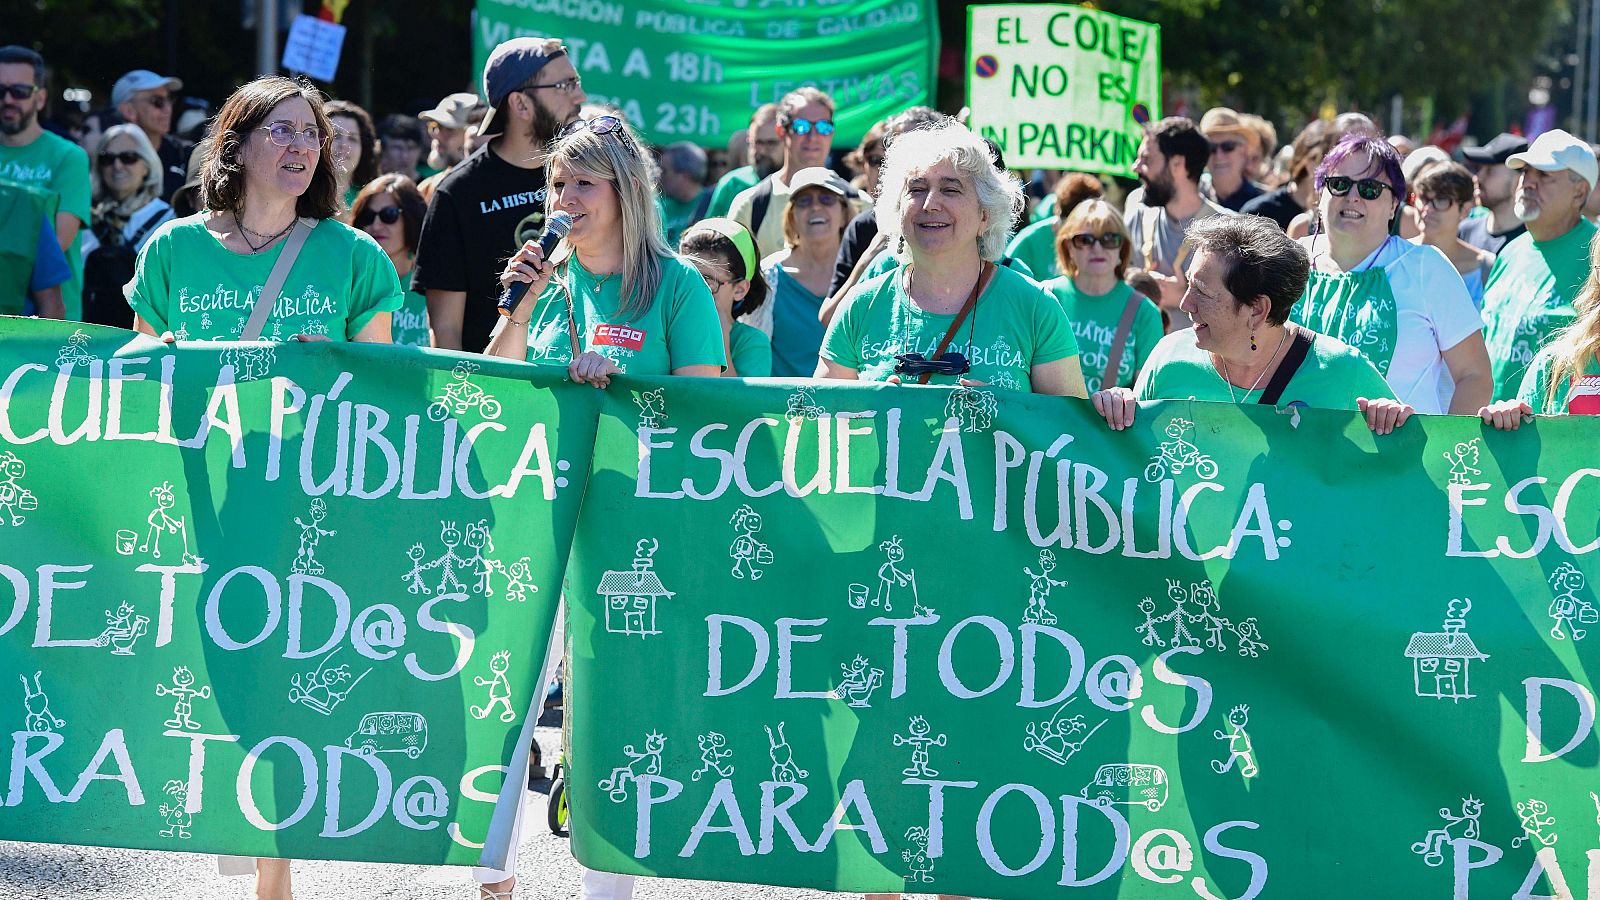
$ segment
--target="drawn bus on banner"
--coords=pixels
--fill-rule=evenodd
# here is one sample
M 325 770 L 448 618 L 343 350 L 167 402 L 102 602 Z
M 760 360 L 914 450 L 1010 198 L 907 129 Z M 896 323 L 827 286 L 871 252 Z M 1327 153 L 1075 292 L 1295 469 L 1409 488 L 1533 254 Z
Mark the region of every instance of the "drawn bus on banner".
M 1168 778 L 1164 769 L 1158 765 L 1119 763 L 1100 766 L 1092 782 L 1080 790 L 1080 795 L 1102 807 L 1114 805 L 1143 805 L 1153 812 L 1160 810 L 1167 801 L 1169 794 Z
M 367 756 L 388 752 L 402 752 L 412 759 L 418 758 L 427 746 L 427 723 L 422 715 L 411 712 L 377 712 L 364 715 L 355 731 L 344 742 L 346 747 L 358 751 Z

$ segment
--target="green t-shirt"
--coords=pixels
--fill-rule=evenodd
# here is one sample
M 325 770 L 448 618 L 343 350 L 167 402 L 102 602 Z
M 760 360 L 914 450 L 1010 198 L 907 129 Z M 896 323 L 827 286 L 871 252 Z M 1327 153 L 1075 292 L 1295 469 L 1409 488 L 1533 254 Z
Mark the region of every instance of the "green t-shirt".
M 1130 300 L 1138 299 L 1136 310 L 1117 372 L 1115 386 L 1131 387 L 1144 363 L 1164 334 L 1159 310 L 1152 301 L 1138 294 L 1126 282 L 1119 282 L 1107 294 L 1095 296 L 1081 293 L 1071 277 L 1062 277 L 1045 282 L 1042 286 L 1058 300 L 1071 323 L 1080 349 L 1080 360 L 1087 389 L 1091 394 L 1104 387 L 1103 378 L 1117 330 Z
M 670 247 L 676 247 L 683 232 L 695 222 L 694 215 L 702 200 L 711 189 L 705 188 L 689 201 L 679 201 L 664 194 L 659 194 L 665 238 Z
M 431 347 L 431 340 L 427 312 L 426 298 L 424 294 L 413 290 L 404 290 L 402 307 L 395 311 L 392 318 L 392 340 L 394 344 L 421 347 Z
M 964 378 L 1011 390 L 1030 391 L 1032 367 L 1077 356 L 1078 346 L 1062 308 L 1032 280 L 1005 267 L 998 267 L 971 313 L 951 341 L 948 349 L 963 354 L 971 363 L 971 372 L 963 376 L 933 375 L 929 384 L 956 384 Z M 904 291 L 904 269 L 899 269 L 859 285 L 846 297 L 824 336 L 820 355 L 831 362 L 857 370 L 859 381 L 884 381 L 894 374 L 895 355 L 914 351 L 931 360 L 956 316 L 925 313 Z
M 1026 226 L 1012 238 L 1005 251 L 1006 255 L 1024 261 L 1038 280 L 1052 279 L 1062 274 L 1057 263 L 1054 244 L 1056 220 L 1052 217 Z
M 71 214 L 84 225 L 65 251 L 72 271 L 71 278 L 60 287 L 68 320 L 81 320 L 83 268 L 80 249 L 83 231 L 91 222 L 91 189 L 89 161 L 87 155 L 78 145 L 45 130 L 37 139 L 22 147 L 0 146 L 0 179 L 54 193 L 58 196 L 57 211 Z
M 1600 360 L 1591 357 L 1577 380 L 1576 391 L 1571 380 L 1555 386 L 1554 395 L 1547 398 L 1550 371 L 1554 362 L 1554 347 L 1548 345 L 1540 350 L 1526 370 L 1517 393 L 1517 398 L 1528 404 L 1536 414 L 1545 415 L 1568 414 L 1600 414 Z
M 1031 215 L 1031 221 L 1037 222 L 1056 218 L 1057 204 L 1057 199 L 1053 191 L 1037 203 Z
M 228 249 L 206 228 L 207 211 L 169 221 L 155 230 L 138 258 L 135 274 L 126 291 L 131 308 L 158 332 L 171 331 L 182 340 L 234 340 L 241 334 L 255 303 L 286 242 L 259 254 L 241 254 Z M 324 219 L 313 228 L 289 272 L 278 299 L 261 335 L 264 340 L 284 341 L 297 334 L 322 335 L 336 341 L 350 340 L 378 314 L 401 309 L 402 293 L 394 264 L 368 234 L 332 219 Z
M 1393 391 L 1369 360 L 1354 348 L 1327 335 L 1315 334 L 1310 351 L 1283 391 L 1278 406 L 1357 410 L 1357 397 L 1394 399 Z M 1212 363 L 1210 352 L 1198 348 L 1192 327 L 1169 334 L 1157 343 L 1141 370 L 1134 390 L 1139 400 L 1188 399 L 1249 404 L 1259 401 L 1261 389 L 1246 391 L 1237 387 L 1232 391 Z
M 741 322 L 734 322 L 729 333 L 733 367 L 739 377 L 770 377 L 772 372 L 772 351 L 770 338 L 759 329 Z
M 1589 246 L 1597 227 L 1581 217 L 1577 225 L 1566 234 L 1546 242 L 1535 242 L 1531 233 L 1525 233 L 1504 245 L 1486 280 L 1482 310 L 1486 325 L 1485 340 L 1494 371 L 1495 401 L 1514 398 L 1525 369 L 1552 334 L 1575 319 L 1574 299 L 1589 275 Z
M 693 266 L 676 256 L 661 257 L 662 281 L 648 311 L 630 322 L 620 315 L 620 277 L 615 275 L 598 278 L 585 270 L 574 254 L 542 292 L 530 320 L 526 361 L 565 368 L 573 360 L 567 322 L 567 290 L 583 300 L 573 305 L 575 322 L 586 349 L 610 357 L 623 372 L 636 375 L 669 375 L 676 369 L 693 365 L 725 366 L 724 338 L 719 313 L 704 280 Z
M 858 283 L 862 283 L 899 267 L 901 263 L 891 252 L 881 252 L 869 266 Z M 1000 265 L 1022 275 L 1036 282 L 1040 281 L 1031 267 L 1020 259 L 1009 255 L 1004 257 L 999 261 Z
M 715 187 L 706 215 L 707 218 L 726 217 L 730 211 L 733 200 L 742 192 L 756 185 L 760 179 L 753 165 L 748 165 L 731 170 L 722 176 Z

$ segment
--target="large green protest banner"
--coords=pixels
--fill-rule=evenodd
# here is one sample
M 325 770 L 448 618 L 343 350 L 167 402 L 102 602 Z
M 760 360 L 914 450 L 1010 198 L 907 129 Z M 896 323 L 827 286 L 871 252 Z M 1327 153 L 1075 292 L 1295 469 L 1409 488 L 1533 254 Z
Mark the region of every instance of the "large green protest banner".
M 0 710 L 7 765 L 0 838 L 262 856 L 477 864 L 503 781 L 524 735 L 535 697 L 591 447 L 597 392 L 551 388 L 562 380 L 514 363 L 386 346 L 331 344 L 164 344 L 123 330 L 0 318 L 0 681 L 8 684 Z
M 1160 27 L 1078 5 L 1031 4 L 971 5 L 968 10 L 967 94 L 972 126 L 1001 146 L 1008 166 L 1082 170 L 1130 177 L 1143 125 L 1161 116 Z
M 1580 417 L 1542 422 L 1515 435 L 1487 433 L 1475 419 L 1415 418 L 1392 436 L 1374 437 L 1355 414 L 1184 402 L 1144 405 L 1134 429 L 1111 434 L 1085 403 L 975 388 L 720 386 L 670 378 L 607 397 L 569 575 L 572 849 L 587 866 L 621 872 L 871 891 L 939 892 L 997 898 L 1058 897 L 1066 887 L 1090 897 L 1581 896 L 1600 890 L 1592 676 L 1600 634 L 1594 585 L 1600 511 L 1595 422 Z
M 473 33 L 475 71 L 481 71 L 490 51 L 501 42 L 519 36 L 556 37 L 566 42 L 591 100 L 617 105 L 648 140 L 661 144 L 686 140 L 705 147 L 724 147 L 733 133 L 746 127 L 752 111 L 801 86 L 814 86 L 830 94 L 836 103 L 837 144 L 854 145 L 874 122 L 917 104 L 932 105 L 939 38 L 936 5 L 928 0 L 761 0 L 709 3 L 699 0 L 477 0 Z

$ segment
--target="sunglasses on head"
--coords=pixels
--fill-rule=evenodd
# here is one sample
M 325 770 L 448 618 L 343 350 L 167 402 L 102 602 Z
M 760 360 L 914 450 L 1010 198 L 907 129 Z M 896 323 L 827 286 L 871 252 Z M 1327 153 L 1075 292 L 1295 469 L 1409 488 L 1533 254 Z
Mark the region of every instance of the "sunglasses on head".
M 638 152 L 627 132 L 622 119 L 612 115 L 602 115 L 589 119 L 578 118 L 564 126 L 557 135 L 558 140 L 569 136 L 585 129 L 599 136 L 616 135 L 623 145 L 637 158 Z
M 926 374 L 954 376 L 965 374 L 971 371 L 970 361 L 960 352 L 948 351 L 931 360 L 918 353 L 896 354 L 894 373 L 902 376 L 919 377 Z
M 14 100 L 25 101 L 34 95 L 40 88 L 36 85 L 19 83 L 13 84 L 0 84 L 0 92 Z
M 1348 194 L 1353 186 L 1361 199 L 1372 201 L 1380 198 L 1384 190 L 1393 191 L 1393 187 L 1386 182 L 1375 178 L 1364 178 L 1356 180 L 1346 176 L 1329 176 L 1324 181 L 1324 186 L 1333 196 L 1342 197 Z
M 354 217 L 353 223 L 356 228 L 364 228 L 372 224 L 375 219 L 380 220 L 385 224 L 392 225 L 399 221 L 404 211 L 396 205 L 377 210 L 370 208 L 364 209 L 361 213 Z
M 814 129 L 819 136 L 831 136 L 834 132 L 834 123 L 830 120 L 811 120 L 798 118 L 791 121 L 787 126 L 788 132 L 798 136 L 804 136 L 810 134 Z
M 107 152 L 99 153 L 98 159 L 100 166 L 110 166 L 115 162 L 130 167 L 143 159 L 138 153 L 131 151 L 123 151 L 115 153 Z
M 1089 249 L 1097 243 L 1102 247 L 1108 250 L 1116 250 L 1120 248 L 1124 241 L 1123 235 L 1116 232 L 1108 232 L 1098 235 L 1083 233 L 1074 235 L 1071 239 L 1072 245 L 1080 249 Z

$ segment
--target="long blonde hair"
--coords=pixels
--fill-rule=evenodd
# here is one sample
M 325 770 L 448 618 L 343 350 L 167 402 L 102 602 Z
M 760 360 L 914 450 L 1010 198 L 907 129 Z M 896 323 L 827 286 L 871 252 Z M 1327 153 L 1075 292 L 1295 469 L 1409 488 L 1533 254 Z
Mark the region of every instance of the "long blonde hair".
M 1600 234 L 1590 244 L 1591 274 L 1572 303 L 1578 315 L 1574 322 L 1554 335 L 1549 344 L 1552 360 L 1547 382 L 1544 404 L 1548 407 L 1553 404 L 1558 386 L 1567 384 L 1581 374 L 1588 363 L 1600 357 L 1600 278 L 1594 267 L 1600 264 Z
M 621 130 L 602 135 L 581 126 L 555 143 L 546 164 L 546 182 L 551 180 L 554 165 L 558 161 L 612 184 L 619 199 L 623 254 L 623 267 L 620 284 L 620 317 L 632 322 L 649 311 L 662 282 L 662 259 L 675 256 L 665 241 L 658 211 L 650 163 L 636 134 L 624 123 Z M 554 190 L 546 190 L 546 215 L 554 210 L 556 199 Z

